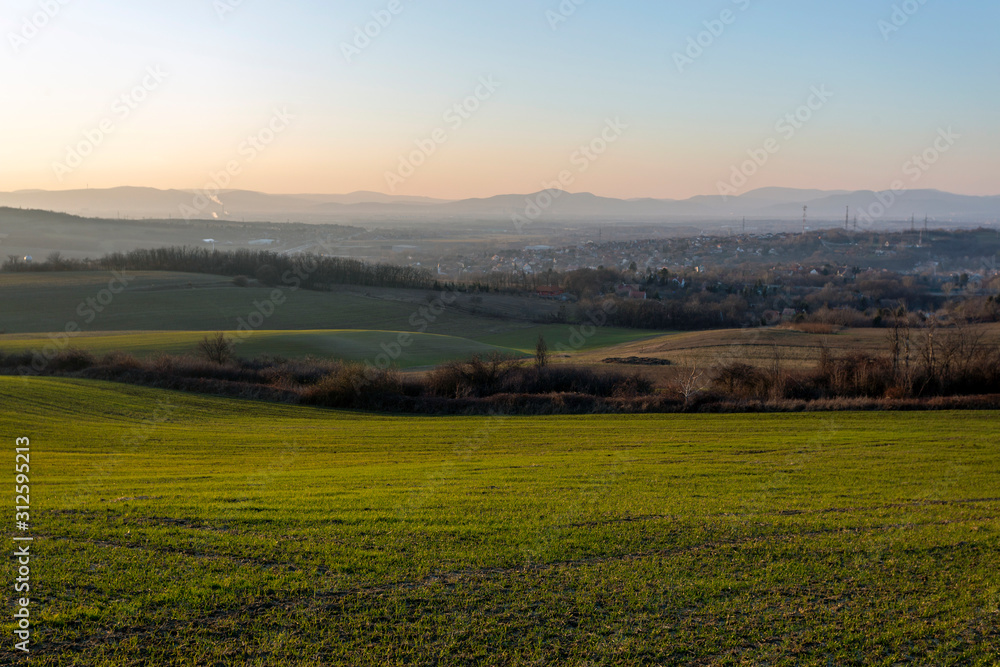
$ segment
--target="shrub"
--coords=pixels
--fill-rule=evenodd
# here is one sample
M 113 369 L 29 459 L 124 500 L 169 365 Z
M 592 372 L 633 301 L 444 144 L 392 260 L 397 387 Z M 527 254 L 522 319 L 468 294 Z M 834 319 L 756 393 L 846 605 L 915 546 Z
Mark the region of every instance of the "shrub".
M 96 363 L 92 353 L 74 348 L 69 348 L 59 353 L 49 360 L 47 367 L 50 370 L 56 372 L 77 372 L 91 367 Z
M 174 357 L 171 356 L 164 353 L 158 353 L 149 363 L 149 365 L 154 372 L 163 375 L 168 375 L 173 373 L 174 369 Z
M 491 396 L 500 392 L 507 385 L 519 362 L 512 357 L 495 352 L 484 358 L 478 355 L 468 360 L 448 363 L 432 371 L 427 378 L 428 391 L 433 395 L 449 398 L 462 398 Z
M 862 353 L 855 353 L 840 359 L 825 358 L 820 366 L 817 380 L 831 396 L 852 398 L 857 397 L 877 398 L 885 396 L 891 388 L 898 386 L 896 374 L 893 370 L 891 361 L 887 358 L 877 357 Z
M 653 393 L 654 389 L 652 382 L 637 373 L 631 375 L 616 379 L 613 386 L 612 397 L 617 398 L 635 398 Z
M 110 367 L 117 369 L 128 370 L 133 370 L 141 368 L 143 364 L 131 354 L 121 351 L 113 351 L 103 356 L 99 362 L 101 366 Z
M 628 376 L 613 372 L 596 372 L 590 369 L 567 366 L 524 367 L 512 358 L 494 355 L 486 359 L 475 357 L 466 361 L 447 364 L 431 372 L 425 381 L 429 395 L 447 398 L 485 398 L 500 394 L 523 395 L 562 394 L 583 394 L 601 397 L 628 397 L 651 394 L 654 390 L 653 383 L 643 376 L 636 373 Z
M 0 367 L 15 369 L 19 368 L 30 367 L 34 359 L 32 352 L 23 352 L 5 355 L 0 351 Z
M 712 388 L 725 393 L 732 397 L 746 399 L 765 399 L 771 394 L 773 382 L 771 376 L 764 370 L 748 364 L 737 362 L 724 366 L 718 373 L 712 383 Z
M 378 408 L 390 406 L 401 392 L 401 383 L 397 372 L 393 369 L 383 369 L 358 363 L 342 364 L 338 369 L 326 375 L 315 385 L 304 389 L 301 394 L 301 401 L 306 404 L 343 408 Z

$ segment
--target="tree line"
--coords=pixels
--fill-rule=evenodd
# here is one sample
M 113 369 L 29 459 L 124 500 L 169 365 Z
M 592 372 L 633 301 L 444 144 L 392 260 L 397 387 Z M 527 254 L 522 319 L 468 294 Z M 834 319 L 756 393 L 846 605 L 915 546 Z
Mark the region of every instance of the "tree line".
M 2 267 L 4 271 L 18 272 L 39 271 L 166 271 L 253 278 L 268 286 L 278 285 L 292 276 L 304 289 L 321 290 L 337 284 L 374 287 L 409 288 L 429 288 L 434 284 L 431 275 L 427 270 L 412 267 L 369 263 L 353 259 L 311 255 L 285 255 L 273 251 L 244 249 L 225 251 L 186 247 L 169 247 L 153 249 L 138 249 L 123 253 L 112 253 L 98 259 L 67 259 L 54 252 L 43 262 L 26 262 L 16 257 L 9 257 Z

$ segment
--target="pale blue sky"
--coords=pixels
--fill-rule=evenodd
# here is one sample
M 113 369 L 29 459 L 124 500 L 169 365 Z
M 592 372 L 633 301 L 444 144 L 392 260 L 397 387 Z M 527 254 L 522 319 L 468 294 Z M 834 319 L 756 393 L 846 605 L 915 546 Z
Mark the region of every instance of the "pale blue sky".
M 387 190 L 385 174 L 444 122 L 442 113 L 474 92 L 480 77 L 491 76 L 502 85 L 398 188 L 398 193 L 458 197 L 534 191 L 569 166 L 577 147 L 597 137 L 607 118 L 619 118 L 630 127 L 571 187 L 611 196 L 683 197 L 716 192 L 717 184 L 775 133 L 775 121 L 805 103 L 813 86 L 825 85 L 834 95 L 749 181 L 744 189 L 774 185 L 831 188 L 888 188 L 910 156 L 931 146 L 939 128 L 953 127 L 963 138 L 914 185 L 975 194 L 1000 194 L 996 176 L 1000 171 L 1000 41 L 995 37 L 1000 5 L 984 0 L 927 0 L 887 41 L 878 27 L 901 2 L 870 0 L 807 3 L 790 0 L 732 0 L 649 2 L 588 0 L 553 31 L 545 12 L 559 11 L 560 1 L 518 0 L 494 3 L 400 0 L 402 11 L 349 63 L 340 46 L 390 0 L 343 2 L 245 0 L 220 19 L 216 0 L 184 0 L 150 5 L 120 0 L 69 0 L 32 38 L 13 44 L 44 1 L 8 0 L 0 16 L 4 104 L 0 109 L 0 190 L 113 186 L 200 187 L 210 173 L 240 157 L 240 142 L 267 125 L 275 108 L 287 107 L 297 120 L 235 177 L 233 187 L 279 192 Z M 140 83 L 148 66 L 160 66 L 169 76 L 124 120 L 111 112 L 116 98 Z M 726 9 L 735 19 L 681 74 L 673 56 Z M 53 166 L 108 117 L 115 130 L 61 181 Z

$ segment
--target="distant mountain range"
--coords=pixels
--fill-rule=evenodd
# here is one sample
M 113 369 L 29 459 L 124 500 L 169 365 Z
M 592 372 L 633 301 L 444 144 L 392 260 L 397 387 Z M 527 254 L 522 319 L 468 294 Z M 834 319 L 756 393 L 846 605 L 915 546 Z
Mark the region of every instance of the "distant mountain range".
M 60 191 L 28 190 L 0 194 L 0 207 L 38 209 L 98 218 L 173 218 L 384 225 L 427 221 L 510 222 L 513 215 L 529 222 L 544 221 L 643 222 L 740 221 L 744 216 L 752 220 L 801 221 L 804 207 L 808 207 L 808 219 L 814 223 L 842 221 L 848 208 L 866 222 L 910 220 L 911 216 L 923 221 L 925 216 L 938 223 L 975 224 L 1000 222 L 1000 196 L 965 196 L 934 190 L 911 190 L 899 195 L 869 191 L 830 191 L 764 187 L 735 197 L 699 196 L 684 200 L 603 198 L 589 193 L 547 192 L 453 201 L 421 197 L 393 196 L 375 192 L 358 192 L 342 195 L 303 194 L 299 195 L 277 195 L 241 190 L 225 190 L 210 198 L 193 191 L 124 187 L 119 188 Z

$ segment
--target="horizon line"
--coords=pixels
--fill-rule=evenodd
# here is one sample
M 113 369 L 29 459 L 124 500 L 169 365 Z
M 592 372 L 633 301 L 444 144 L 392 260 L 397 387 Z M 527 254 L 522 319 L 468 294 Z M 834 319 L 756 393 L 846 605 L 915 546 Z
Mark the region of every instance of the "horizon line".
M 684 198 L 651 196 L 625 197 L 603 195 L 590 191 L 580 191 L 574 192 L 557 188 L 542 189 L 531 192 L 502 192 L 490 195 L 453 198 L 438 197 L 417 194 L 405 195 L 392 194 L 374 190 L 356 190 L 348 192 L 272 192 L 261 190 L 234 188 L 219 189 L 218 193 L 235 192 L 243 192 L 273 196 L 290 196 L 294 197 L 319 196 L 348 196 L 360 194 L 370 194 L 397 199 L 426 199 L 446 203 L 509 196 L 530 196 L 545 192 L 557 191 L 572 195 L 590 195 L 598 198 L 625 201 L 647 200 L 680 202 L 703 197 L 712 197 L 726 199 L 735 199 L 752 193 L 766 190 L 813 191 L 830 194 L 882 193 L 894 191 L 890 188 L 881 190 L 873 189 L 852 189 L 838 188 L 828 189 L 816 187 L 761 186 L 736 195 L 698 194 Z M 47 193 L 60 193 L 93 191 L 107 191 L 121 189 L 152 190 L 159 192 L 169 192 L 173 191 L 189 193 L 205 192 L 208 188 L 165 188 L 142 185 L 119 185 L 110 187 L 49 189 L 45 188 L 24 188 L 16 190 L 0 191 L 0 194 Z M 1000 191 L 996 194 L 970 194 L 936 188 L 905 188 L 897 192 L 916 192 L 920 191 L 935 192 L 960 196 L 985 198 L 1000 197 Z

